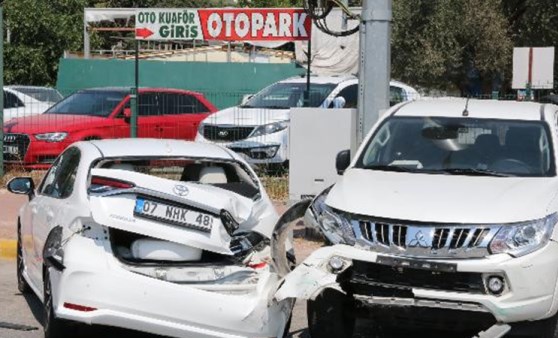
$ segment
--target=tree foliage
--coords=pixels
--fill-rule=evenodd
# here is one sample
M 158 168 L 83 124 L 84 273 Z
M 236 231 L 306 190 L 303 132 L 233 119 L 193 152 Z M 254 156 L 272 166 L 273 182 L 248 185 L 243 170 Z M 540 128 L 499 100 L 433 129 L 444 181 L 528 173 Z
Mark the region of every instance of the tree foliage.
M 495 79 L 511 80 L 511 58 L 513 46 L 552 46 L 558 42 L 558 2 L 554 0 L 393 0 L 392 61 L 393 77 L 424 88 L 456 89 L 466 92 L 472 82 L 478 81 L 484 85 L 483 92 L 489 92 Z M 230 5 L 227 0 L 4 0 L 5 27 L 9 32 L 9 43 L 5 43 L 5 83 L 51 85 L 55 83 L 59 58 L 63 55 L 64 50 L 82 50 L 83 7 L 220 7 Z M 236 7 L 301 7 L 301 0 L 237 0 Z M 91 36 L 94 47 L 108 48 L 115 43 L 111 32 Z

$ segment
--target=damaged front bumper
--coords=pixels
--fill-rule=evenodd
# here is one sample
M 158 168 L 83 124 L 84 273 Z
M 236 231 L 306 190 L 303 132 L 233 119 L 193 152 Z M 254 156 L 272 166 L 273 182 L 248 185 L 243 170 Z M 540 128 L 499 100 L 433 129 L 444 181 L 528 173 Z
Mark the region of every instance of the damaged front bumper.
M 55 311 L 58 317 L 79 322 L 122 327 L 162 335 L 177 337 L 282 337 L 290 317 L 293 301 L 274 301 L 273 296 L 279 278 L 267 268 L 255 269 L 230 266 L 178 267 L 157 268 L 125 265 L 112 255 L 109 242 L 75 235 L 65 246 L 64 271 L 51 270 Z
M 363 307 L 418 308 L 464 311 L 468 313 L 485 313 L 493 317 L 494 323 L 508 323 L 546 319 L 556 312 L 555 300 L 557 273 L 554 268 L 554 258 L 558 253 L 558 243 L 552 242 L 544 248 L 525 257 L 513 258 L 507 255 L 496 255 L 482 259 L 462 260 L 414 260 L 388 256 L 346 245 L 337 245 L 320 248 L 314 252 L 292 272 L 286 277 L 284 282 L 275 295 L 277 301 L 293 298 L 308 299 L 312 300 L 328 288 L 351 294 Z M 502 276 L 506 283 L 506 291 L 497 297 L 484 288 L 486 277 L 493 276 Z M 412 269 L 420 264 L 421 268 Z

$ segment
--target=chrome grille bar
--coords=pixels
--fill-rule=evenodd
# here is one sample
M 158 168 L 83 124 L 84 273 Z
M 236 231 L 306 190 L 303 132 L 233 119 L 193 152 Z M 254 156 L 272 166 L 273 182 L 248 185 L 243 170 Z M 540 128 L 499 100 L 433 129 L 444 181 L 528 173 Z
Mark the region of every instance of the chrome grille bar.
M 361 219 L 351 221 L 357 238 L 357 245 L 374 251 L 415 257 L 436 258 L 479 258 L 489 255 L 488 246 L 500 228 L 500 226 L 452 225 L 428 225 L 396 224 L 385 222 L 376 222 L 372 220 Z

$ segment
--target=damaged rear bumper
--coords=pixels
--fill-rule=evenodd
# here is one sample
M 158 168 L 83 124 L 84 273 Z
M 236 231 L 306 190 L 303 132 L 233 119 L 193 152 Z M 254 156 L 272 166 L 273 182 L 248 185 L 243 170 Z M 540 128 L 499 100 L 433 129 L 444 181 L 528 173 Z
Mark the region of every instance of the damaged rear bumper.
M 65 248 L 65 270 L 51 272 L 55 310 L 57 317 L 89 324 L 97 324 L 122 327 L 162 335 L 177 337 L 281 337 L 290 316 L 292 301 L 277 302 L 272 299 L 277 283 L 277 276 L 266 269 L 257 272 L 257 277 L 252 285 L 247 285 L 246 278 L 241 285 L 231 284 L 192 283 L 184 284 L 162 280 L 133 272 L 112 256 L 109 244 L 83 237 L 74 237 Z M 88 308 L 87 312 L 66 307 L 67 303 L 79 305 Z M 214 272 L 218 274 L 225 269 L 216 268 Z

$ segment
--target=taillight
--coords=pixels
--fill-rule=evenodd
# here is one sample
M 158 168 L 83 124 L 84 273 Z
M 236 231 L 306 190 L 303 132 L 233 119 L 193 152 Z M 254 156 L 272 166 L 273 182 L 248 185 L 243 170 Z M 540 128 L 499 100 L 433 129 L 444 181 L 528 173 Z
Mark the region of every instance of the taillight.
M 65 308 L 77 311 L 84 312 L 91 312 L 97 310 L 97 308 L 90 307 L 77 304 L 69 303 L 65 302 L 63 305 Z
M 136 186 L 132 183 L 116 179 L 97 176 L 92 176 L 90 188 L 90 192 L 98 193 L 102 193 L 114 190 L 126 189 L 130 189 Z

